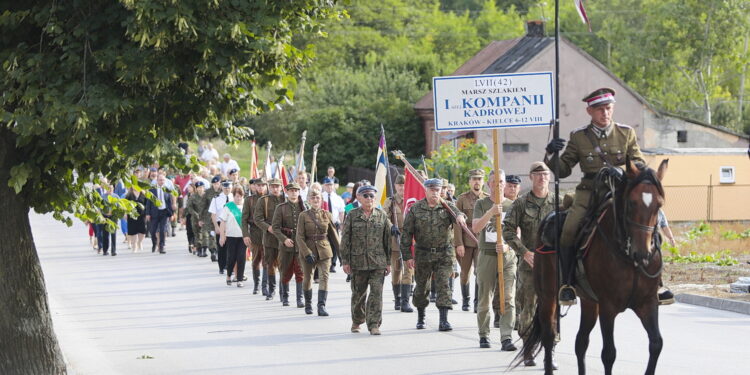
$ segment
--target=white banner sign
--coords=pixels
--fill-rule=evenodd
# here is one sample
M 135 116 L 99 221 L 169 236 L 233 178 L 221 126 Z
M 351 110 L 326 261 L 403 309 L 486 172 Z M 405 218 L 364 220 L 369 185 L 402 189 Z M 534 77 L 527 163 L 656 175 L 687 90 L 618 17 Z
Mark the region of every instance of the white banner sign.
M 437 132 L 450 131 L 517 127 L 548 126 L 554 117 L 554 104 L 552 78 L 552 72 L 536 72 L 530 73 L 496 74 L 465 76 L 433 77 L 435 127 Z

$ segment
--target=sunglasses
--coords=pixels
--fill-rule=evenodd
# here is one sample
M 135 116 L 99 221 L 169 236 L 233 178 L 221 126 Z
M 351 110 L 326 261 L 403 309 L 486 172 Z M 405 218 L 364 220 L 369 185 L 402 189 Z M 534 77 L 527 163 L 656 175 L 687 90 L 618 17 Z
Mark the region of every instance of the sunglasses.
M 374 199 L 375 195 L 371 193 L 364 193 L 366 194 L 362 194 L 362 196 L 363 198 Z

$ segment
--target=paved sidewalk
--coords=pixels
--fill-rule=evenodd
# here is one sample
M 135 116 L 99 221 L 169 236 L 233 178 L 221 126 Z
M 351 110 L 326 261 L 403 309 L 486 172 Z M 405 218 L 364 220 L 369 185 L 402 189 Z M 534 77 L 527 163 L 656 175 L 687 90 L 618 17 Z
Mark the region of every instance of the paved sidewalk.
M 505 371 L 514 353 L 500 352 L 499 331 L 492 328 L 492 349 L 479 349 L 475 314 L 454 309 L 448 316 L 455 330 L 448 333 L 437 332 L 438 311 L 432 305 L 427 312 L 427 330 L 415 330 L 416 313 L 409 314 L 393 311 L 391 288 L 386 281 L 382 337 L 370 336 L 364 328 L 361 334 L 350 334 L 349 287 L 340 268 L 331 278 L 328 306 L 331 317 L 306 316 L 301 308 L 283 306 L 277 301 L 265 301 L 261 295 L 252 295 L 252 280 L 243 288 L 227 287 L 215 263 L 188 254 L 184 230 L 167 239 L 167 254 L 151 254 L 149 238 L 144 241 L 147 252 L 134 254 L 122 243 L 123 237 L 118 233 L 118 257 L 96 255 L 89 246 L 86 227 L 79 223 L 70 228 L 53 220 L 51 216 L 30 213 L 32 228 L 45 275 L 55 328 L 72 374 L 249 374 L 259 370 L 265 375 L 297 372 L 309 374 L 495 374 Z M 661 308 L 660 320 L 665 344 L 657 369 L 659 373 L 686 374 L 747 374 L 750 370 L 746 341 L 750 334 L 750 316 L 681 304 Z M 615 335 L 618 352 L 614 370 L 619 374 L 643 374 L 648 355 L 646 334 L 633 312 L 627 312 L 618 317 Z M 558 348 L 559 374 L 577 374 L 573 345 L 578 323 L 578 308 L 574 307 L 562 325 L 563 339 Z M 598 327 L 592 333 L 587 362 L 590 373 L 601 374 L 601 337 Z M 541 367 L 516 369 L 513 373 L 541 373 Z

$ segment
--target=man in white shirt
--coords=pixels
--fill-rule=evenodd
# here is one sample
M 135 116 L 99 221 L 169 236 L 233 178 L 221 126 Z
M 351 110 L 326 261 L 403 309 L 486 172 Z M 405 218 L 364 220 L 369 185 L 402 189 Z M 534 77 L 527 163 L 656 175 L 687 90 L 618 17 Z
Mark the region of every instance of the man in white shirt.
M 212 144 L 208 143 L 203 151 L 201 155 L 201 159 L 206 162 L 213 161 L 218 161 L 219 157 L 218 152 L 214 149 Z
M 323 188 L 322 199 L 327 205 L 327 210 L 332 214 L 334 226 L 339 229 L 344 219 L 345 207 L 346 206 L 342 198 L 335 192 L 334 188 L 335 184 L 333 179 L 326 177 L 323 181 Z M 330 272 L 335 272 L 336 260 L 339 256 L 338 251 L 334 246 L 333 251 L 334 253 L 331 262 Z
M 224 176 L 228 176 L 230 171 L 234 169 L 239 173 L 240 169 L 239 165 L 235 160 L 231 159 L 231 157 L 229 153 L 225 153 L 223 156 L 223 162 L 220 163 L 220 166 L 221 172 Z
M 308 177 L 307 173 L 303 170 L 298 173 L 296 178 L 296 182 L 300 185 L 300 197 L 304 203 L 305 202 L 306 202 L 309 189 L 307 177 Z
M 232 200 L 231 189 L 232 191 L 232 183 L 226 180 L 221 182 L 222 192 L 212 199 L 208 210 L 211 215 L 211 218 L 215 228 L 219 229 L 219 215 L 226 204 Z M 216 238 L 218 253 L 218 263 L 220 274 L 224 274 L 226 266 L 227 256 L 226 246 L 222 246 L 219 242 L 219 234 L 216 232 Z

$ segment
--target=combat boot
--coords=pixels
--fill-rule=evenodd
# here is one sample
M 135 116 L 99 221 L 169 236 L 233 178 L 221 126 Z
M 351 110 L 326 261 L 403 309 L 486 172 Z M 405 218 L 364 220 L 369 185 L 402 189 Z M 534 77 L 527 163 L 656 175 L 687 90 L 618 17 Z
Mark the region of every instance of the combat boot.
M 431 282 L 431 286 L 429 294 L 429 302 L 435 303 L 436 301 L 436 283 L 434 279 Z
M 325 306 L 328 293 L 328 292 L 323 290 L 319 290 L 318 293 L 318 306 L 317 304 L 318 312 L 317 310 L 318 316 L 329 316 Z
M 296 298 L 297 308 L 303 308 L 304 304 L 302 300 L 302 283 L 297 281 L 296 286 Z
M 280 285 L 280 296 L 282 304 L 282 306 L 289 306 L 289 299 L 288 301 L 289 293 L 289 284 L 287 283 L 283 283 L 281 284 Z
M 449 309 L 445 307 L 440 307 L 439 310 L 439 331 L 452 331 L 452 328 L 450 324 L 447 319 L 448 311 Z
M 260 270 L 258 269 L 254 269 L 252 270 L 253 278 L 253 290 L 252 294 L 256 295 L 259 291 L 260 283 Z
M 558 292 L 558 303 L 562 306 L 566 306 L 575 305 L 577 302 L 576 292 L 572 284 L 572 275 L 575 269 L 575 262 L 574 255 L 575 253 L 573 247 L 560 247 L 560 255 L 562 279 L 562 284 Z
M 400 298 L 401 285 L 397 284 L 393 285 L 392 285 L 395 303 L 394 301 L 394 309 L 396 310 L 400 310 L 401 308 L 401 296 Z
M 263 268 L 262 272 L 261 281 L 261 292 L 263 296 L 268 296 L 269 292 L 268 291 L 268 276 L 267 269 Z
M 414 311 L 410 304 L 409 299 L 411 294 L 412 284 L 400 284 L 401 292 L 401 301 L 400 308 L 401 312 L 410 313 Z
M 306 314 L 311 315 L 313 312 L 311 302 L 312 304 L 312 290 L 305 290 L 304 292 L 305 306 L 305 312 Z
M 425 308 L 417 308 L 418 316 L 416 327 L 418 330 L 421 329 L 425 329 L 425 321 L 424 323 L 425 315 Z
M 450 280 L 450 288 L 451 302 L 454 306 L 455 305 L 459 303 L 453 298 L 453 294 L 454 288 L 455 277 L 452 277 L 448 280 Z
M 466 285 L 461 285 L 462 301 L 462 310 L 465 311 L 469 311 L 469 303 L 470 299 L 469 292 L 469 286 L 468 284 Z
M 276 277 L 275 275 L 268 274 L 268 292 L 266 295 L 266 301 L 271 300 L 273 299 L 275 295 Z

